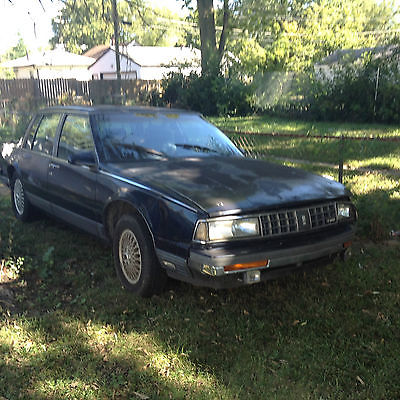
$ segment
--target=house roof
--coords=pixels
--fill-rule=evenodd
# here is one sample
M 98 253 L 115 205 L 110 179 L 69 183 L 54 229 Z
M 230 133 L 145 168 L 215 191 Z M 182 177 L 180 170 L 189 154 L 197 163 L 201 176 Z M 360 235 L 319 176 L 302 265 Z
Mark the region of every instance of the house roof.
M 182 64 L 199 64 L 201 58 L 199 49 L 197 49 L 186 47 L 166 47 L 146 46 L 130 45 L 126 47 L 126 53 L 131 60 L 143 67 L 145 66 L 150 67 L 169 66 L 173 65 L 176 66 Z
M 200 65 L 201 55 L 200 50 L 187 47 L 172 47 L 142 46 L 134 42 L 129 45 L 120 47 L 120 52 L 122 57 L 126 57 L 138 65 L 142 67 L 178 66 L 183 64 L 196 65 Z M 90 56 L 96 59 L 94 63 L 96 62 L 109 51 L 115 51 L 113 46 L 100 45 L 94 47 L 86 52 L 83 56 Z
M 61 49 L 56 49 L 43 52 L 33 53 L 28 56 L 21 57 L 13 60 L 7 61 L 1 64 L 2 67 L 9 68 L 20 68 L 32 66 L 75 66 L 88 67 L 96 61 L 94 58 L 79 55 L 67 52 Z
M 90 57 L 91 57 L 97 60 L 98 59 L 106 53 L 110 48 L 110 46 L 108 45 L 103 45 L 98 45 L 90 49 L 83 54 L 83 56 Z
M 369 53 L 379 56 L 387 52 L 392 53 L 393 48 L 382 46 L 376 47 L 369 47 L 357 49 L 340 49 L 335 51 L 317 63 L 319 65 L 326 65 L 339 64 L 349 62 L 353 62 L 357 60 L 365 55 Z

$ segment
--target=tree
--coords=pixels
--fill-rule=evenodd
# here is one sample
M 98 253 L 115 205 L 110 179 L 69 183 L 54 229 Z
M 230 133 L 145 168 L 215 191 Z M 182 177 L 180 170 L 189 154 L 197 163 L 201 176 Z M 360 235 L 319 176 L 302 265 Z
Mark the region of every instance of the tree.
M 197 11 L 200 34 L 201 63 L 203 75 L 214 74 L 218 74 L 220 70 L 220 65 L 225 49 L 227 39 L 229 23 L 231 16 L 231 12 L 228 0 L 223 0 L 223 4 L 222 9 L 223 13 L 222 28 L 217 47 L 217 41 L 215 17 L 215 13 L 213 4 L 213 0 L 197 0 Z M 191 7 L 192 0 L 184 0 L 186 6 Z
M 392 1 L 380 2 L 376 0 L 270 0 L 241 0 L 235 11 L 235 25 L 242 30 L 246 39 L 240 37 L 239 42 L 245 40 L 254 41 L 266 51 L 264 65 L 260 65 L 258 69 L 275 70 L 303 70 L 311 66 L 315 61 L 320 59 L 340 48 L 354 48 L 374 46 L 387 43 L 393 38 L 387 33 L 396 27 L 395 17 L 396 9 Z M 236 43 L 230 43 L 234 51 Z M 261 56 L 258 61 L 264 62 Z
M 0 61 L 3 62 L 8 60 L 12 60 L 17 58 L 25 56 L 27 53 L 27 49 L 25 44 L 22 38 L 20 37 L 16 45 L 10 48 L 5 54 L 0 57 Z M 0 68 L 0 78 L 3 79 L 11 79 L 15 77 L 15 76 L 14 72 L 10 69 Z
M 22 38 L 20 36 L 17 43 L 17 44 L 9 49 L 1 58 L 2 61 L 10 60 L 18 58 L 26 55 L 27 51 L 27 48 Z
M 112 16 L 112 0 L 66 0 L 59 16 L 52 21 L 54 35 L 50 44 L 64 43 L 66 50 L 80 54 L 86 49 L 101 44 L 108 44 L 114 35 Z M 128 43 L 134 40 L 143 45 L 172 45 L 182 40 L 180 32 L 174 25 L 167 21 L 179 18 L 167 9 L 152 9 L 146 6 L 143 0 L 124 0 L 118 2 L 118 14 L 120 18 L 120 43 Z

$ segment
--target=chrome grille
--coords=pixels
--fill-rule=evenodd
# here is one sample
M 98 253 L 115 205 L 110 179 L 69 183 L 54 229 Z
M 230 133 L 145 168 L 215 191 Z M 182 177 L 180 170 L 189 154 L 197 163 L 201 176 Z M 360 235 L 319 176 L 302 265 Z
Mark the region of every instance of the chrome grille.
M 313 228 L 324 226 L 336 222 L 336 209 L 335 204 L 328 204 L 323 206 L 313 207 L 309 208 L 309 211 L 311 219 L 311 224 Z
M 264 214 L 260 216 L 261 226 L 263 236 L 272 236 L 281 235 L 299 232 L 303 232 L 334 224 L 337 222 L 336 203 L 329 203 L 311 207 L 298 209 L 282 210 L 277 212 Z

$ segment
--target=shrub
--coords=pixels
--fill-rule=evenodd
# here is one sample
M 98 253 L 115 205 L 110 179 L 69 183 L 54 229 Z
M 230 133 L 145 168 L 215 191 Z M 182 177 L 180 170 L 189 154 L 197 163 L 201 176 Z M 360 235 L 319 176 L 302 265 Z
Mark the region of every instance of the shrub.
M 275 102 L 264 107 L 265 111 L 289 117 L 318 120 L 335 120 L 348 121 L 396 123 L 400 122 L 400 68 L 399 53 L 395 51 L 389 51 L 378 57 L 366 56 L 362 62 L 346 64 L 335 69 L 331 77 L 325 77 L 312 72 L 308 74 L 298 74 L 290 86 L 290 90 L 285 93 Z
M 205 115 L 245 115 L 251 112 L 253 108 L 253 91 L 251 87 L 236 79 L 228 79 L 218 75 L 199 76 L 193 73 L 188 76 L 186 76 L 181 73 L 170 73 L 162 82 L 163 93 L 162 98 L 165 103 L 177 107 L 198 111 Z

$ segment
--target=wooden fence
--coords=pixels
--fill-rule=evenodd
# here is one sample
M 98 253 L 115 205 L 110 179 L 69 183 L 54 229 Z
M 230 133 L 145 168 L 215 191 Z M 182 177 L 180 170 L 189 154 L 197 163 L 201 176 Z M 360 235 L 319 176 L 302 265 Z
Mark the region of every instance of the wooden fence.
M 49 79 L 45 80 L 31 79 L 14 79 L 12 80 L 0 80 L 0 109 L 10 108 L 13 109 L 22 109 L 18 104 L 23 103 L 28 103 L 34 106 L 80 103 L 91 104 L 111 104 L 122 101 L 127 102 L 144 104 L 148 102 L 149 95 L 154 92 L 160 92 L 160 81 L 130 80 L 122 80 L 120 91 L 116 80 L 102 80 L 80 81 L 73 79 Z

